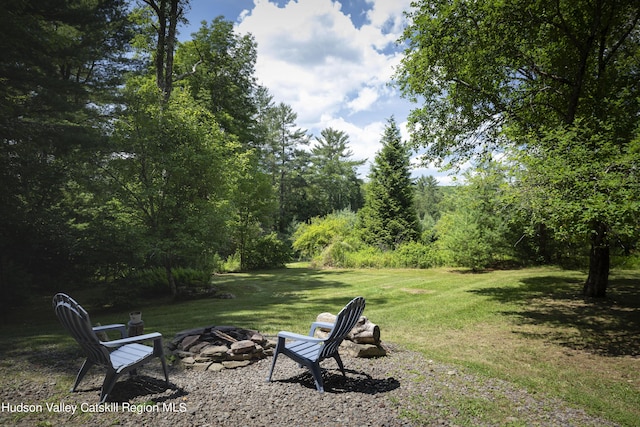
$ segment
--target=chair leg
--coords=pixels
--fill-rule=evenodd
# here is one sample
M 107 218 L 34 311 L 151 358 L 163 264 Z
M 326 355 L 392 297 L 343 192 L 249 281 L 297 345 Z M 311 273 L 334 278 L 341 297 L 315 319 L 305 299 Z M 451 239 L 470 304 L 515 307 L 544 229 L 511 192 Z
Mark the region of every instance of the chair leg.
M 75 392 L 77 388 L 77 387 L 86 374 L 93 365 L 93 362 L 92 362 L 87 359 L 83 364 L 76 377 L 75 383 L 74 384 L 70 391 Z
M 112 390 L 116 382 L 118 375 L 114 370 L 108 369 L 107 373 L 103 382 L 100 399 L 100 404 L 105 402 L 109 394 Z
M 323 393 L 324 391 L 322 376 L 320 367 L 319 362 L 317 363 L 313 363 L 309 365 L 309 368 L 314 378 L 315 384 L 318 392 Z
M 168 372 L 166 361 L 164 356 L 160 356 L 160 358 L 164 374 L 165 375 L 166 385 L 168 387 L 170 386 Z
M 279 353 L 280 348 L 279 344 L 278 344 L 274 353 L 272 362 L 269 374 L 267 380 L 267 382 L 270 382 L 272 377 L 272 375 L 276 362 Z
M 342 372 L 343 376 L 347 377 L 345 372 L 343 363 L 338 353 L 336 352 L 334 356 L 333 356 L 337 363 L 341 372 Z

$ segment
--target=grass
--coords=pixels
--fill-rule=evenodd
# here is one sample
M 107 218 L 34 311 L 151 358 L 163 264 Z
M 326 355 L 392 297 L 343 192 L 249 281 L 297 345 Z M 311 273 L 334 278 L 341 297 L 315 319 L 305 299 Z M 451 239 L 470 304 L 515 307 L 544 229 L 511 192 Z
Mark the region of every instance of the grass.
M 366 316 L 381 328 L 383 342 L 392 342 L 423 353 L 430 359 L 455 365 L 471 373 L 507 380 L 530 391 L 560 398 L 590 413 L 627 426 L 639 425 L 640 411 L 640 271 L 616 271 L 612 273 L 608 298 L 604 300 L 586 300 L 580 296 L 584 273 L 550 268 L 497 271 L 475 274 L 444 269 L 422 270 L 313 270 L 299 264 L 283 270 L 246 274 L 217 275 L 212 281 L 222 292 L 235 294 L 235 299 L 207 299 L 172 303 L 162 301 L 140 307 L 147 330 L 158 330 L 168 337 L 183 329 L 209 325 L 231 325 L 256 329 L 265 334 L 273 334 L 282 329 L 304 333 L 319 312 L 339 310 L 352 296 L 361 295 L 367 299 Z M 74 345 L 57 323 L 50 307 L 50 294 L 33 299 L 28 309 L 11 314 L 1 329 L 0 348 L 36 348 Z M 461 425 L 470 424 L 464 419 L 507 419 L 511 409 L 506 401 L 481 402 L 470 396 L 451 396 L 462 413 L 455 416 Z M 89 310 L 95 323 L 126 322 L 128 313 L 101 311 L 92 290 L 70 290 L 71 294 Z

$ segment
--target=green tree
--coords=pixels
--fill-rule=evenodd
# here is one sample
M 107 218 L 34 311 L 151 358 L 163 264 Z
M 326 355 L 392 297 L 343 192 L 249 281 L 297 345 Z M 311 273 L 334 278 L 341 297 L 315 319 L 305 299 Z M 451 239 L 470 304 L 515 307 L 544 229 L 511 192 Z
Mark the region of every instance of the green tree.
M 568 227 L 570 233 L 580 234 L 590 244 L 590 267 L 584 290 L 585 295 L 605 297 L 608 280 L 611 239 L 612 234 L 636 232 L 638 206 L 629 202 L 640 197 L 638 185 L 629 187 L 624 180 L 613 185 L 625 191 L 610 191 L 613 182 L 624 177 L 637 177 L 637 170 L 630 159 L 640 111 L 637 60 L 640 54 L 640 4 L 633 0 L 489 1 L 478 3 L 437 0 L 416 2 L 409 16 L 412 23 L 405 31 L 403 39 L 407 44 L 406 54 L 397 76 L 403 94 L 415 100 L 422 99 L 422 106 L 413 110 L 410 118 L 413 140 L 416 146 L 427 146 L 427 158 L 454 163 L 498 149 L 515 151 L 514 158 L 527 178 L 522 178 L 522 200 L 549 230 L 558 231 Z M 581 158 L 590 178 L 597 180 L 591 188 L 598 196 L 586 197 L 586 188 L 574 180 L 580 178 L 570 166 L 554 170 L 565 156 Z M 579 138 L 564 147 L 571 152 L 555 150 L 553 141 L 567 140 L 575 136 Z M 535 180 L 547 172 L 557 176 L 554 180 Z M 626 213 L 614 219 L 609 212 L 616 210 Z M 600 160 L 603 146 L 606 154 L 606 167 Z M 594 203 L 594 198 L 608 199 L 608 204 Z M 542 204 L 550 205 L 552 209 L 536 209 Z M 576 215 L 581 211 L 589 211 L 590 215 Z
M 76 191 L 78 182 L 86 179 L 85 167 L 95 150 L 103 141 L 100 131 L 112 110 L 108 107 L 114 102 L 115 86 L 120 82 L 121 72 L 128 62 L 124 57 L 129 37 L 125 1 L 91 1 L 12 0 L 3 3 L 0 14 L 2 57 L 0 61 L 0 214 L 0 289 L 4 302 L 10 300 L 8 293 L 29 282 L 54 286 L 61 281 L 86 280 L 85 260 L 76 249 L 83 236 L 82 231 L 72 226 L 75 221 L 74 207 L 66 194 Z
M 349 137 L 345 132 L 329 128 L 321 130 L 321 137 L 315 137 L 316 142 L 311 151 L 311 175 L 310 180 L 314 202 L 317 210 L 317 216 L 323 216 L 332 212 L 342 210 L 346 208 L 356 211 L 362 206 L 361 181 L 357 176 L 357 167 L 362 165 L 366 161 L 354 161 L 349 159 L 354 154 L 348 148 Z
M 487 162 L 473 171 L 464 173 L 465 183 L 456 187 L 442 202 L 445 209 L 436 225 L 437 247 L 445 252 L 444 257 L 455 265 L 480 270 L 498 262 L 512 260 L 514 256 L 514 244 L 518 241 L 510 227 L 512 214 L 505 196 L 508 186 L 504 169 L 494 162 Z
M 359 211 L 360 225 L 363 240 L 367 243 L 388 249 L 392 249 L 405 242 L 416 240 L 419 234 L 418 218 L 415 210 L 413 188 L 410 173 L 410 155 L 408 147 L 402 142 L 400 132 L 396 125 L 394 117 L 388 120 L 382 140 L 382 149 L 376 156 L 369 175 L 370 180 L 365 191 L 365 203 L 363 208 Z
M 254 151 L 248 151 L 238 156 L 237 162 L 238 166 L 235 180 L 232 184 L 232 215 L 228 223 L 230 227 L 235 251 L 239 254 L 241 270 L 246 270 L 249 266 L 249 259 L 250 250 L 256 241 L 269 230 L 277 207 L 271 183 L 268 175 L 258 169 L 258 157 Z
M 433 228 L 440 217 L 441 213 L 441 209 L 440 204 L 443 198 L 443 194 L 436 179 L 432 175 L 426 176 L 422 175 L 415 182 L 415 200 L 416 212 L 420 221 L 423 237 L 426 242 L 431 241 L 433 237 Z
M 127 101 L 127 112 L 115 125 L 112 150 L 106 153 L 104 172 L 111 182 L 110 189 L 114 195 L 119 211 L 128 213 L 128 227 L 134 229 L 147 264 L 164 266 L 173 296 L 178 292 L 172 271 L 177 266 L 194 266 L 204 258 L 208 258 L 227 241 L 225 219 L 229 217 L 230 182 L 233 178 L 236 170 L 238 143 L 223 133 L 209 112 L 196 104 L 185 92 L 175 91 L 167 102 L 159 102 L 165 96 L 149 78 L 140 77 L 129 81 L 126 89 Z
M 334 212 L 323 217 L 316 217 L 307 222 L 299 224 L 292 236 L 293 244 L 293 248 L 300 253 L 303 257 L 312 258 L 320 255 L 328 247 L 333 244 L 340 245 L 344 244 L 344 240 L 350 238 L 354 232 L 355 227 L 357 223 L 357 216 L 352 211 L 346 210 Z
M 271 176 L 273 185 L 276 190 L 278 205 L 278 213 L 276 221 L 276 231 L 284 234 L 293 220 L 300 204 L 306 196 L 302 193 L 307 186 L 305 178 L 308 165 L 308 155 L 301 148 L 309 143 L 309 138 L 305 130 L 298 128 L 296 124 L 297 115 L 290 106 L 284 103 L 280 104 L 267 108 L 265 112 L 266 116 L 265 121 L 266 130 L 265 135 L 267 139 L 263 147 L 264 165 L 267 171 Z
M 141 0 L 146 7 L 140 7 L 133 10 L 132 17 L 140 26 L 140 30 L 134 41 L 134 46 L 138 47 L 138 52 L 145 56 L 150 56 L 153 65 L 152 68 L 155 73 L 156 84 L 162 94 L 162 102 L 168 102 L 172 92 L 175 78 L 174 71 L 174 58 L 177 41 L 178 28 L 179 24 L 185 22 L 185 12 L 189 5 L 189 0 Z
M 256 87 L 254 72 L 257 55 L 256 44 L 251 35 L 240 36 L 234 33 L 233 23 L 217 16 L 208 26 L 204 21 L 199 30 L 192 35 L 192 39 L 179 45 L 176 54 L 177 83 L 186 83 L 193 97 L 211 111 L 224 131 L 236 135 L 244 146 L 255 140 L 255 119 L 257 108 L 253 97 Z

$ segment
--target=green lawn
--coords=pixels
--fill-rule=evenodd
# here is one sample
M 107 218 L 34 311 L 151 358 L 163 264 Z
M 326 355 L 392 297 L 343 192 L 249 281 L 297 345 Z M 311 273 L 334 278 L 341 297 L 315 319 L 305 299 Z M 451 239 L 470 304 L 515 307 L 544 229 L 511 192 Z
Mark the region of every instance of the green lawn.
M 368 303 L 364 315 L 380 326 L 382 340 L 422 352 L 430 359 L 463 367 L 473 373 L 507 380 L 526 388 L 533 393 L 539 392 L 558 397 L 593 414 L 627 426 L 640 425 L 640 271 L 614 271 L 611 277 L 609 298 L 602 301 L 586 301 L 580 296 L 584 273 L 550 268 L 497 271 L 475 274 L 444 269 L 426 270 L 314 270 L 297 263 L 284 270 L 256 273 L 219 275 L 212 280 L 221 292 L 234 294 L 234 299 L 207 299 L 175 303 L 159 302 L 140 307 L 147 330 L 160 330 L 168 339 L 180 330 L 206 325 L 231 325 L 256 329 L 266 334 L 274 334 L 281 329 L 304 333 L 319 312 L 329 311 L 335 313 L 354 296 L 363 295 Z M 48 295 L 33 300 L 30 308 L 7 316 L 0 339 L 3 348 L 73 344 L 56 322 Z M 126 322 L 128 313 L 99 311 L 93 292 L 76 290 L 69 292 L 91 312 L 94 323 Z M 496 403 L 483 410 L 504 413 L 506 409 Z

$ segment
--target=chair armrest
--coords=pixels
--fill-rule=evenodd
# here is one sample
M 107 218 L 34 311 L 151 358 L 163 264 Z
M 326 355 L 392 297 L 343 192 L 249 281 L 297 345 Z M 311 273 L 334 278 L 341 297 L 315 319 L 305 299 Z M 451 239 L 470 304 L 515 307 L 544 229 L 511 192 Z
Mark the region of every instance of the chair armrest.
M 123 324 L 109 324 L 111 325 L 97 326 L 93 327 L 93 331 L 97 333 L 99 332 L 103 332 L 111 330 L 119 330 L 121 338 L 126 338 L 127 336 L 127 330 L 125 325 Z
M 310 328 L 309 335 L 310 336 L 314 336 L 316 329 L 320 328 L 332 330 L 335 326 L 335 323 L 323 322 L 313 322 Z
M 282 331 L 278 333 L 278 338 L 284 339 L 288 339 L 299 340 L 310 342 L 320 342 L 325 341 L 325 339 L 312 337 L 311 336 L 294 333 L 292 332 Z
M 162 334 L 158 332 L 153 332 L 155 333 L 150 333 L 142 335 L 131 337 L 110 341 L 105 342 L 101 342 L 102 345 L 109 348 L 115 348 L 120 347 L 127 344 L 136 343 L 149 340 L 155 340 L 162 339 Z

